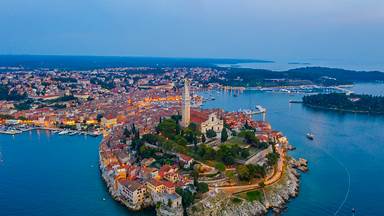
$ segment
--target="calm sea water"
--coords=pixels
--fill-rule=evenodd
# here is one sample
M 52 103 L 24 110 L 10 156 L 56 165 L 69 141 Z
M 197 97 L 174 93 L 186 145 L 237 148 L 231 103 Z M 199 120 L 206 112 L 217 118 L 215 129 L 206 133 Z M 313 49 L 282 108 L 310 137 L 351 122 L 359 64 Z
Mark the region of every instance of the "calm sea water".
M 90 215 L 94 216 L 113 215 L 152 215 L 150 211 L 134 214 L 116 202 L 112 200 L 100 176 L 98 165 L 98 145 L 102 138 L 97 138 L 82 136 L 62 136 L 44 131 L 34 131 L 15 136 L 1 135 L 0 139 L 0 208 L 0 215 L 5 216 L 62 216 L 66 215 L 75 216 L 81 216 Z
M 270 93 L 265 93 L 253 91 L 246 91 L 237 97 L 231 96 L 231 92 L 218 92 L 214 91 L 205 93 L 207 95 L 213 95 L 217 100 L 206 103 L 204 108 L 223 107 L 230 112 L 243 108 L 250 108 L 258 104 L 267 108 L 267 119 L 275 129 L 282 131 L 288 138 L 291 144 L 298 148 L 290 154 L 296 157 L 303 157 L 309 160 L 309 172 L 302 175 L 300 192 L 299 196 L 288 204 L 288 210 L 282 215 L 304 215 L 308 216 L 331 215 L 352 215 L 351 208 L 358 210 L 355 215 L 374 216 L 384 215 L 382 204 L 384 189 L 383 181 L 384 177 L 384 117 L 359 114 L 350 114 L 325 111 L 318 111 L 304 107 L 300 104 L 288 104 L 289 99 L 300 99 L 302 95 L 293 95 Z M 374 93 L 378 95 L 384 95 L 384 84 L 359 84 L 352 88 L 356 93 Z M 309 141 L 304 135 L 308 132 L 315 133 L 315 141 Z
M 384 117 L 355 114 L 346 114 L 308 109 L 299 104 L 288 104 L 289 99 L 299 99 L 301 95 L 290 95 L 247 91 L 234 98 L 230 93 L 212 91 L 203 94 L 215 96 L 216 100 L 206 103 L 203 107 L 222 107 L 229 111 L 247 108 L 260 104 L 268 109 L 267 119 L 275 129 L 282 131 L 298 149 L 290 154 L 296 157 L 303 157 L 309 160 L 310 172 L 302 175 L 300 195 L 289 203 L 288 209 L 283 215 L 352 215 L 351 209 L 356 207 L 356 215 L 373 216 L 383 215 L 381 207 L 384 188 L 382 182 L 384 178 Z M 133 213 L 111 199 L 100 177 L 98 166 L 98 144 L 102 139 L 82 136 L 61 136 L 43 131 L 36 131 L 15 136 L 0 135 L 0 215 L 12 216 L 69 215 L 73 216 L 96 215 L 154 215 L 152 211 Z M 384 92 L 384 85 L 365 84 L 354 87 L 360 91 Z M 305 134 L 310 131 L 316 135 L 315 141 L 306 140 Z

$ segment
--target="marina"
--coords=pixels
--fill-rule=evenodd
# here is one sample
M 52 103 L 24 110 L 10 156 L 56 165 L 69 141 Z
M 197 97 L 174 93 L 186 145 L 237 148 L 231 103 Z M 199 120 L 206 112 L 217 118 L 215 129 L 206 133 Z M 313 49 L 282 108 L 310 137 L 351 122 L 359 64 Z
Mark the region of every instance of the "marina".
M 86 135 L 96 137 L 100 135 L 101 135 L 101 133 L 97 131 L 90 132 L 71 130 L 54 128 L 34 127 L 33 126 L 29 127 L 28 127 L 24 125 L 15 125 L 11 126 L 4 126 L 0 127 L 0 134 L 11 135 L 18 135 L 24 133 L 22 132 L 26 132 L 34 130 L 44 130 L 48 131 L 53 134 L 64 135 L 72 136 L 77 135 Z

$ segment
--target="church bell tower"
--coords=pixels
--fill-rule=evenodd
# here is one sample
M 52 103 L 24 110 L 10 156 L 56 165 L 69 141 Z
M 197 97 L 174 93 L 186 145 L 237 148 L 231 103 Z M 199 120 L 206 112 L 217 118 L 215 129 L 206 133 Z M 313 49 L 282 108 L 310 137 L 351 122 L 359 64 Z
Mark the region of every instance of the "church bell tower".
M 184 88 L 182 100 L 182 115 L 181 126 L 184 127 L 188 127 L 190 123 L 190 102 L 191 98 L 190 97 L 189 86 L 190 82 L 188 79 L 184 79 Z

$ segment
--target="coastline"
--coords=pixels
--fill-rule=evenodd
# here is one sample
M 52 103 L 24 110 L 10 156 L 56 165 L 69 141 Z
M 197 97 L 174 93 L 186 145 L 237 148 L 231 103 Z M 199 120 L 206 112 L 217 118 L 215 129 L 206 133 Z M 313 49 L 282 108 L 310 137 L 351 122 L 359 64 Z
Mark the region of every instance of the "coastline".
M 99 170 L 103 181 L 108 189 L 109 194 L 113 199 L 129 209 L 131 211 L 140 211 L 144 209 L 145 208 L 150 207 L 150 205 L 146 206 L 135 206 L 131 205 L 127 202 L 125 202 L 121 199 L 119 197 L 117 194 L 117 191 L 113 188 L 115 187 L 113 183 L 114 182 L 110 182 L 107 176 L 108 175 L 102 167 L 103 167 L 103 165 L 102 158 L 100 154 L 101 150 L 101 143 L 103 143 L 104 138 L 101 142 L 99 146 Z
M 286 204 L 292 199 L 298 196 L 300 184 L 300 174 L 294 165 L 296 160 L 291 157 L 286 155 L 287 159 L 283 163 L 283 167 L 278 177 L 278 179 L 265 186 L 263 189 L 258 186 L 251 189 L 232 194 L 222 191 L 214 192 L 212 191 L 206 198 L 195 203 L 186 209 L 187 215 L 192 216 L 218 216 L 225 215 L 229 216 L 234 215 L 267 215 L 268 212 L 272 211 L 276 213 L 280 213 L 286 208 Z M 168 215 L 172 212 L 165 206 L 157 207 L 151 198 L 147 199 L 142 205 L 132 205 L 119 198 L 118 193 L 113 182 L 111 182 L 106 172 L 103 168 L 103 164 L 101 154 L 103 139 L 100 144 L 99 149 L 99 167 L 102 178 L 108 189 L 108 191 L 114 200 L 120 203 L 131 211 L 139 212 L 149 208 L 156 207 L 156 215 Z M 239 194 L 262 189 L 264 196 L 263 200 L 249 201 L 240 197 Z M 206 208 L 207 198 L 212 200 L 216 207 L 220 206 L 221 207 L 212 209 Z M 242 201 L 238 203 L 232 202 L 235 197 Z M 181 211 L 170 215 L 182 215 L 182 208 Z M 272 177 L 273 177 L 277 174 L 275 173 Z
M 380 115 L 384 115 L 384 112 L 375 112 L 365 111 L 353 110 L 349 110 L 337 108 L 332 108 L 320 106 L 310 105 L 311 104 L 301 103 L 305 106 L 314 109 L 322 110 L 335 111 L 347 113 L 356 113 L 363 114 Z
M 221 191 L 216 196 L 208 198 L 204 203 L 216 203 L 213 208 L 206 208 L 207 205 L 199 202 L 195 204 L 187 209 L 188 215 L 193 216 L 219 216 L 223 215 L 227 216 L 238 215 L 251 215 L 262 216 L 266 215 L 271 211 L 279 214 L 285 209 L 288 202 L 299 194 L 300 180 L 300 174 L 293 166 L 293 158 L 285 166 L 283 176 L 276 182 L 262 189 L 263 193 L 263 199 L 259 200 L 249 201 L 235 194 L 231 195 Z M 253 189 L 248 191 L 253 191 L 256 189 Z M 243 193 L 248 192 L 244 191 Z
M 155 211 L 156 215 L 181 216 L 183 215 L 183 209 L 179 207 L 177 208 L 170 208 L 164 205 L 158 206 L 156 204 L 153 199 L 151 195 L 145 198 L 144 203 L 135 205 L 130 203 L 119 197 L 119 193 L 116 185 L 113 180 L 115 180 L 110 178 L 109 178 L 108 174 L 104 168 L 104 165 L 102 161 L 101 152 L 101 148 L 104 141 L 105 137 L 104 137 L 99 146 L 99 170 L 103 181 L 108 189 L 109 195 L 116 201 L 125 207 L 129 210 L 134 212 L 138 212 L 146 210 L 151 208 L 155 208 Z

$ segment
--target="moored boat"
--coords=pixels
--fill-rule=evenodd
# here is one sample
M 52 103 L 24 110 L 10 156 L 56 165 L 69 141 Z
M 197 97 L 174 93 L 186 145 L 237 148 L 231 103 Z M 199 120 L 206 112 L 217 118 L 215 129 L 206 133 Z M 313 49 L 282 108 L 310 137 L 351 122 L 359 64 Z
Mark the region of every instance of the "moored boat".
M 307 133 L 306 136 L 309 140 L 314 140 L 314 134 L 312 133 Z

